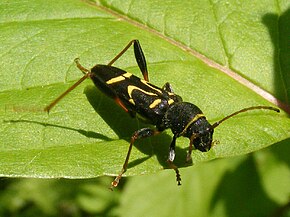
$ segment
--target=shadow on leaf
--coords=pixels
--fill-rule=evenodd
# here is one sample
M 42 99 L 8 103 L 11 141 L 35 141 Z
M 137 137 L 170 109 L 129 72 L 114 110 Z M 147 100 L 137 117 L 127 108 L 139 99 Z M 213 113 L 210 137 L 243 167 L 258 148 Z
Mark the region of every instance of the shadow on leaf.
M 261 178 L 254 159 L 252 155 L 250 155 L 242 161 L 234 171 L 229 171 L 224 174 L 216 188 L 218 190 L 214 193 L 211 205 L 211 210 L 214 210 L 216 205 L 217 207 L 221 200 L 225 204 L 226 210 L 226 216 L 265 216 L 274 211 L 277 205 L 267 194 L 263 188 L 261 184 Z
M 47 127 L 47 126 L 59 128 L 69 130 L 75 131 L 89 138 L 102 139 L 100 140 L 108 141 L 112 141 L 114 140 L 106 136 L 99 133 L 98 133 L 91 131 L 87 131 L 80 129 L 73 128 L 60 125 L 46 123 L 37 121 L 34 121 L 22 119 L 20 120 L 7 120 L 3 122 L 12 123 L 27 123 L 36 124 Z
M 284 110 L 290 115 L 290 73 L 289 75 L 290 69 L 290 57 L 289 59 L 290 53 L 289 45 L 290 31 L 290 10 L 289 8 L 281 15 L 273 14 L 271 13 L 265 14 L 262 18 L 263 23 L 268 29 L 273 45 L 274 49 L 273 53 L 274 69 L 274 75 L 275 95 L 281 102 L 277 105 Z

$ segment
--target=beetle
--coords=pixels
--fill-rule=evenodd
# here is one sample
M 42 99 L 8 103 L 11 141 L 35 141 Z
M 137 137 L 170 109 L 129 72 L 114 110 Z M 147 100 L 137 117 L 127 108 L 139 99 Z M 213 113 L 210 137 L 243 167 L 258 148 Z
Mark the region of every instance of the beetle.
M 268 106 L 253 106 L 239 110 L 212 124 L 208 122 L 205 116 L 197 106 L 188 102 L 184 102 L 180 96 L 174 93 L 172 87 L 168 82 L 161 88 L 149 83 L 148 71 L 145 56 L 138 40 L 131 40 L 123 50 L 119 53 L 106 65 L 97 64 L 91 70 L 87 69 L 80 64 L 78 58 L 75 59 L 76 66 L 83 72 L 84 76 L 51 103 L 43 109 L 48 112 L 67 94 L 81 83 L 84 79 L 90 78 L 98 89 L 106 95 L 111 98 L 126 112 L 133 117 L 139 117 L 155 127 L 154 129 L 148 128 L 143 128 L 138 130 L 133 133 L 123 167 L 118 175 L 111 184 L 111 189 L 117 186 L 123 174 L 126 172 L 133 144 L 136 140 L 153 136 L 158 134 L 167 129 L 171 129 L 173 134 L 173 138 L 169 148 L 168 158 L 167 160 L 169 167 L 175 170 L 177 184 L 181 186 L 181 180 L 179 171 L 177 167 L 173 162 L 175 158 L 175 153 L 176 139 L 181 136 L 189 138 L 189 149 L 187 154 L 186 161 L 190 161 L 193 148 L 203 152 L 209 151 L 214 144 L 213 137 L 214 129 L 226 120 L 240 113 L 258 109 L 267 109 L 279 112 L 279 109 Z M 144 79 L 142 79 L 128 72 L 111 65 L 122 56 L 133 44 L 135 58 Z

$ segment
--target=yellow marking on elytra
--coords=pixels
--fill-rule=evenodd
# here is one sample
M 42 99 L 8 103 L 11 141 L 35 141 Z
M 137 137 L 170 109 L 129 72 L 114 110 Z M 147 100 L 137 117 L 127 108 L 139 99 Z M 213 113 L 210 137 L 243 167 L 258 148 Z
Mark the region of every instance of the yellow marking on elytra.
M 131 98 L 130 97 L 129 102 L 134 105 L 135 105 L 135 103 L 133 99 Z
M 125 80 L 125 77 L 121 76 L 117 76 L 119 77 L 115 77 L 107 81 L 106 84 L 111 84 L 119 82 Z
M 129 78 L 133 75 L 131 73 L 127 72 L 121 75 L 124 77 Z
M 169 99 L 168 102 L 169 106 L 170 105 L 175 102 L 174 101 L 173 99 Z
M 149 106 L 150 109 L 151 107 L 151 109 L 155 107 L 159 104 L 161 103 L 161 99 L 157 99 L 153 101 Z
M 139 91 L 144 93 L 148 95 L 155 96 L 157 96 L 157 94 L 145 91 L 138 87 L 131 85 L 130 84 L 127 88 L 128 93 L 130 98 L 132 98 L 132 92 L 135 90 L 139 90 Z
M 111 84 L 119 82 L 125 80 L 126 78 L 130 78 L 132 75 L 131 73 L 127 72 L 119 76 L 112 78 L 105 83 L 107 84 Z
M 180 134 L 179 133 L 180 136 L 184 134 L 190 125 L 196 121 L 200 118 L 205 117 L 205 115 L 203 114 L 198 114 L 194 116 L 191 121 L 188 122 L 188 123 Z
M 148 86 L 149 88 L 153 89 L 158 92 L 161 93 L 163 92 L 161 90 L 154 87 L 148 84 L 148 82 L 142 79 L 140 81 L 144 84 Z

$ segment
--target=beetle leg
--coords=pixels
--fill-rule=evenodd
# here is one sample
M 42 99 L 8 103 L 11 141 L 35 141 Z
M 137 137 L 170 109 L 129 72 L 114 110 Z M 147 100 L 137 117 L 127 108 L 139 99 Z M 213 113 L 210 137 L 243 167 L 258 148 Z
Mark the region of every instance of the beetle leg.
M 133 43 L 134 49 L 135 58 L 140 70 L 141 70 L 144 80 L 149 81 L 148 77 L 148 73 L 146 61 L 145 56 L 140 45 L 139 41 L 135 39 L 133 40 L 131 40 L 124 49 L 111 60 L 108 64 L 110 66 L 122 56 L 130 47 Z
M 198 136 L 198 134 L 193 134 L 190 139 L 189 149 L 186 157 L 186 162 L 188 163 L 192 161 L 191 154 L 192 154 L 193 146 L 193 142 Z
M 45 111 L 49 113 L 49 112 L 58 102 L 70 92 L 74 89 L 81 83 L 91 75 L 91 71 L 85 68 L 79 63 L 79 59 L 77 57 L 75 60 L 75 64 L 76 63 L 78 68 L 83 72 L 84 76 L 75 83 L 68 89 L 52 102 L 49 105 L 44 108 L 44 112 Z
M 191 163 L 192 159 L 191 154 L 192 154 L 193 144 L 191 140 L 190 142 L 189 149 L 187 154 L 186 157 L 186 163 Z
M 110 66 L 120 58 L 130 47 L 134 42 L 136 40 L 133 40 L 129 42 L 124 49 L 119 52 L 107 65 Z
M 192 160 L 191 154 L 192 154 L 193 147 L 193 143 L 190 139 L 189 149 L 186 156 L 186 163 L 190 163 Z
M 197 137 L 198 139 L 199 134 L 195 133 L 194 132 L 190 138 L 190 141 L 189 148 L 186 158 L 186 162 L 188 162 L 188 163 L 192 161 L 191 154 L 192 154 L 193 146 L 193 142 Z
M 149 81 L 148 74 L 147 66 L 145 56 L 143 52 L 140 44 L 138 40 L 135 40 L 134 43 L 134 50 L 135 58 L 139 67 L 139 68 L 142 73 L 143 77 L 145 81 Z
M 111 184 L 110 190 L 111 188 L 111 190 L 118 185 L 119 181 L 124 173 L 125 173 L 127 169 L 130 156 L 131 152 L 134 143 L 137 139 L 148 138 L 146 137 L 154 136 L 160 133 L 160 131 L 159 131 L 155 129 L 155 130 L 148 128 L 142 128 L 142 129 L 135 131 L 131 138 L 130 147 L 129 145 L 129 150 L 128 150 L 126 158 L 121 171 L 119 174 Z
M 175 170 L 176 174 L 176 180 L 179 186 L 180 184 L 181 186 L 181 179 L 179 171 L 177 166 L 173 163 L 175 156 L 175 152 L 176 138 L 178 137 L 174 135 L 173 139 L 170 145 L 168 158 L 167 162 L 168 162 L 170 168 Z
M 124 111 L 129 112 L 129 111 L 120 99 L 121 98 L 115 97 L 114 99 L 115 101 Z

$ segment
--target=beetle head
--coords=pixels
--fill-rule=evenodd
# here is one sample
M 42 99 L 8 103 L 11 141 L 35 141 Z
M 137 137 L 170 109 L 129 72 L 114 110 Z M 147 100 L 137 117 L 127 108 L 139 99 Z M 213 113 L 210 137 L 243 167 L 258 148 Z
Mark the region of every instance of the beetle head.
M 195 148 L 203 152 L 206 152 L 210 150 L 213 145 L 213 136 L 214 130 L 208 122 L 207 122 L 205 118 L 204 121 L 206 121 L 206 123 L 202 124 L 198 129 L 198 131 L 193 132 L 190 138 L 191 143 L 193 144 Z

